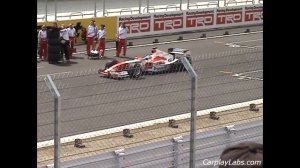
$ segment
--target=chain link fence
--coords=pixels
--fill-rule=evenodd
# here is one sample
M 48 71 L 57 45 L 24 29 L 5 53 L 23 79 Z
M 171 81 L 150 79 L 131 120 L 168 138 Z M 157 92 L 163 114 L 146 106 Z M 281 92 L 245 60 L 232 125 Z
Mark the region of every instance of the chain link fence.
M 61 96 L 61 135 L 62 139 L 61 158 L 62 162 L 113 151 L 122 148 L 128 148 L 170 139 L 174 137 L 189 135 L 190 130 L 190 121 L 187 117 L 191 106 L 191 79 L 186 71 L 157 73 L 151 75 L 149 74 L 137 79 L 126 79 L 118 80 L 99 77 L 98 69 L 89 69 L 84 71 L 55 74 L 51 76 Z M 222 52 L 199 55 L 192 55 L 192 65 L 198 76 L 196 103 L 196 111 L 228 105 L 262 98 L 263 65 L 262 50 L 261 46 L 249 48 L 232 49 Z M 38 168 L 53 163 L 53 146 L 50 142 L 54 135 L 54 109 L 52 96 L 44 81 L 45 76 L 38 76 L 37 81 L 38 85 L 38 116 L 37 131 L 38 143 L 49 141 L 38 148 Z M 262 103 L 258 112 L 249 112 L 249 107 L 233 109 L 223 108 L 224 112 L 217 113 L 218 119 L 214 119 L 207 112 L 197 117 L 197 133 L 219 128 L 231 124 L 256 120 L 262 117 Z M 74 140 L 79 135 L 87 147 L 80 149 L 74 147 Z M 123 137 L 124 128 L 132 128 L 130 134 L 133 138 Z M 175 122 L 169 122 L 173 117 Z M 158 119 L 162 119 L 158 122 L 153 122 Z M 149 121 L 147 125 L 141 124 Z

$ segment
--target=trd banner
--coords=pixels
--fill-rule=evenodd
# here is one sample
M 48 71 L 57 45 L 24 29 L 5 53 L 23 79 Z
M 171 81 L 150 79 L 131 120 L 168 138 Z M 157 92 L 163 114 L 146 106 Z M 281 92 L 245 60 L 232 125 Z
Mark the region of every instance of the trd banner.
M 144 16 L 139 16 L 121 17 L 119 19 L 119 24 L 118 24 L 120 27 L 121 22 L 124 22 L 126 27 L 127 27 L 129 31 L 128 34 L 142 33 L 146 32 L 150 32 L 151 22 L 151 16 L 149 15 L 142 15 Z
M 162 14 L 154 14 L 154 31 L 163 31 L 167 30 L 182 29 L 183 27 L 183 12 L 179 13 L 175 13 L 167 14 L 166 13 Z
M 186 31 L 192 31 L 196 30 L 217 28 L 224 27 L 242 26 L 244 25 L 259 24 L 263 22 L 263 5 L 247 5 L 243 6 L 225 7 L 218 8 L 196 9 L 192 9 L 184 11 L 162 12 L 147 14 L 136 15 L 128 16 L 119 16 L 117 25 L 120 25 L 121 22 L 125 22 L 125 25 L 128 27 L 129 31 L 128 37 L 142 36 L 147 35 L 159 34 L 166 33 L 172 33 Z
M 263 19 L 263 7 L 261 6 L 252 6 L 250 7 L 245 7 L 245 12 L 244 19 L 245 17 L 245 22 L 249 22 L 262 21 Z
M 240 23 L 242 22 L 243 14 L 243 8 L 241 7 L 239 8 L 232 8 L 216 9 L 216 17 L 217 21 L 216 22 L 217 25 L 224 24 L 235 24 Z
M 210 10 L 191 11 L 187 11 L 186 14 L 186 28 L 202 27 L 214 25 L 214 9 L 210 9 Z

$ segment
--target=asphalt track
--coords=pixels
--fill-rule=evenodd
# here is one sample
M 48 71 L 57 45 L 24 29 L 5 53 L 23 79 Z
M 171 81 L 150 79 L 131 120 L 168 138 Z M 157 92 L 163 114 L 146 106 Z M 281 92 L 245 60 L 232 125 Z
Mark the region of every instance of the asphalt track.
M 190 108 L 190 80 L 186 72 L 171 73 L 152 75 L 146 75 L 142 80 L 135 80 L 127 79 L 118 81 L 99 77 L 95 72 L 98 68 L 103 67 L 107 60 L 112 58 L 115 51 L 113 48 L 106 52 L 107 59 L 101 60 L 88 60 L 85 54 L 77 54 L 70 64 L 62 64 L 54 65 L 43 62 L 37 64 L 38 80 L 40 80 L 43 75 L 55 73 L 60 77 L 54 80 L 62 96 L 62 106 L 61 121 L 62 137 L 119 126 L 186 113 Z M 221 35 L 222 30 L 206 32 L 208 39 L 203 39 L 180 42 L 176 40 L 179 35 L 173 35 L 161 37 L 155 37 L 162 41 L 171 43 L 156 45 L 160 50 L 166 50 L 171 47 L 185 48 L 191 50 L 192 54 L 193 65 L 198 75 L 198 81 L 196 109 L 199 110 L 252 100 L 262 98 L 263 74 L 262 35 L 262 27 L 251 27 L 251 32 L 255 30 L 257 33 L 215 38 L 209 38 L 214 36 Z M 53 100 L 50 93 L 46 91 L 44 82 L 40 81 L 38 85 L 38 142 L 53 139 Z M 136 39 L 132 41 L 141 47 L 128 48 L 127 58 L 117 58 L 120 60 L 132 58 L 135 56 L 141 56 L 149 53 L 154 38 L 146 38 L 142 39 Z M 196 33 L 184 34 L 184 39 L 191 39 L 199 37 L 202 33 Z M 243 32 L 245 28 L 239 28 L 230 30 L 230 34 Z M 78 46 L 78 50 L 83 50 L 85 46 Z M 107 48 L 113 47 L 114 43 L 110 43 Z M 77 74 L 84 71 L 85 76 Z M 150 45 L 142 47 L 146 44 Z

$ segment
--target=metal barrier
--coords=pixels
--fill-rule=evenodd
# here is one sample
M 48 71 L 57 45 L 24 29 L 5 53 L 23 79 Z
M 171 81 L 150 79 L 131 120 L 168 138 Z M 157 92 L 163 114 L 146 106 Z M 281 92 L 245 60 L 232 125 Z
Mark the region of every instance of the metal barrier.
M 79 19 L 83 19 L 86 16 L 92 16 L 91 19 L 94 15 L 94 12 L 88 12 L 90 13 L 84 12 L 86 13 L 80 12 L 72 12 L 68 14 L 58 14 L 57 17 L 57 21 L 61 20 L 65 20 L 63 18 L 73 19 L 73 17 L 79 17 L 81 18 Z M 37 17 L 38 20 L 47 21 L 46 16 L 44 15 L 41 17 Z M 54 16 L 54 14 L 47 14 L 48 18 L 50 16 Z M 103 12 L 101 11 L 97 11 L 97 13 L 99 12 Z M 77 18 L 75 18 L 77 19 L 79 18 Z
M 255 0 L 244 0 L 240 1 L 234 0 L 227 0 L 229 1 L 225 0 L 225 6 L 228 6 L 233 4 L 236 5 L 243 3 L 244 5 L 245 3 L 248 4 L 248 2 L 252 4 L 255 4 Z
M 147 7 L 148 9 L 148 13 L 157 12 L 167 11 L 171 11 L 186 10 L 186 8 L 182 9 L 182 6 L 184 6 L 182 2 L 178 4 L 173 4 L 156 6 L 149 6 L 149 4 L 142 6 L 141 0 L 139 0 L 139 4 L 137 1 L 138 6 L 131 8 L 125 8 L 114 10 L 116 9 L 109 9 L 105 8 L 106 4 L 105 6 L 105 0 L 103 0 L 102 9 L 104 10 L 98 11 L 96 9 L 96 5 L 94 9 L 95 10 L 91 9 L 90 13 L 78 12 L 71 12 L 71 14 L 58 14 L 55 16 L 57 16 L 56 20 L 70 19 L 75 17 L 76 16 L 83 18 L 85 17 L 88 18 L 98 17 L 105 16 L 109 16 L 113 14 L 117 16 L 122 14 L 123 13 L 138 14 L 143 13 L 147 13 Z M 203 8 L 216 7 L 230 6 L 234 6 L 251 3 L 252 4 L 259 3 L 257 4 L 262 4 L 264 0 L 220 0 L 202 0 L 202 1 L 191 3 L 187 3 L 187 10 L 192 8 L 193 9 Z M 43 15 L 44 16 L 37 17 L 37 21 L 45 21 L 52 20 L 52 18 L 56 14 L 53 14 L 49 15 L 46 8 L 46 10 L 47 16 Z M 97 14 L 102 11 L 102 15 L 98 16 Z M 106 2 L 107 4 L 109 1 Z M 219 3 L 222 2 L 221 4 Z M 51 18 L 48 17 L 50 16 Z
M 68 14 L 65 15 L 63 14 L 58 14 L 56 17 L 58 18 L 55 20 L 59 21 L 57 20 L 64 20 L 61 18 L 66 18 L 71 19 L 72 15 L 72 13 Z M 77 14 L 82 12 L 74 12 L 74 17 L 76 15 L 81 16 Z
M 133 11 L 131 10 L 133 9 L 128 8 L 126 9 L 121 9 L 120 11 L 120 15 L 122 15 L 122 13 L 128 13 L 128 11 L 131 15 Z
M 169 5 L 168 5 L 164 7 L 158 7 L 150 6 L 148 7 L 149 9 L 149 13 L 151 13 L 150 10 L 154 12 L 167 11 L 171 9 L 175 9 L 176 10 L 180 9 L 180 6 L 179 6 L 175 4 L 171 4 Z M 147 13 L 147 7 L 145 7 L 144 6 L 143 13 Z
M 207 5 L 207 7 L 210 7 L 211 5 L 219 7 L 217 6 L 219 6 L 219 2 L 209 2 Z
M 106 10 L 105 12 L 105 16 L 110 16 L 110 14 L 113 14 L 122 15 L 122 13 L 127 13 L 134 14 L 135 11 L 137 15 L 139 11 L 140 10 L 136 10 L 129 8 L 122 8 L 124 9 L 116 10 Z
M 189 5 L 189 9 L 193 9 L 192 8 L 194 9 L 197 8 L 197 9 L 201 7 L 207 7 L 208 8 L 213 6 L 214 7 L 218 7 L 219 6 L 219 2 L 217 1 L 213 2 L 209 2 L 205 4 L 203 2 L 202 4 L 196 3 L 190 3 Z
M 46 15 L 44 15 L 40 17 L 37 17 L 37 21 L 38 20 L 46 21 Z
M 149 6 L 148 9 L 149 13 L 151 13 L 150 10 L 151 10 L 155 13 L 156 8 L 153 6 Z M 144 7 L 143 12 L 143 13 L 147 13 L 147 7 Z
M 70 19 L 74 16 L 81 16 L 82 19 L 84 15 L 82 12 L 74 12 L 72 13 L 71 13 L 69 17 Z
M 84 14 L 83 12 L 83 17 L 88 16 L 93 16 L 90 18 L 93 18 L 95 14 L 94 12 L 85 12 Z M 96 11 L 96 15 L 97 13 L 98 12 L 102 12 L 100 11 Z
M 101 12 L 101 15 L 99 16 L 106 16 L 106 14 L 107 10 L 106 9 L 103 14 L 103 11 L 104 10 L 98 10 L 100 11 L 96 11 L 96 16 L 98 16 L 98 13 Z
M 104 153 L 89 157 L 69 161 L 61 162 L 61 168 L 74 168 L 105 167 L 107 168 L 112 167 L 130 167 L 134 168 L 157 167 L 165 168 L 166 167 L 171 167 L 182 168 L 189 167 L 189 136 L 179 136 L 171 139 L 140 146 L 129 148 L 124 148 L 116 150 L 112 152 Z M 263 123 L 262 119 L 261 119 L 236 125 L 230 125 L 220 128 L 204 132 L 198 133 L 196 138 L 195 149 L 197 154 L 195 158 L 196 166 L 199 168 L 204 168 L 213 167 L 213 165 L 209 165 L 205 160 L 218 161 L 221 153 L 227 147 L 245 141 L 251 141 L 263 144 Z M 53 168 L 53 165 L 48 165 L 42 168 Z
M 168 9 L 173 9 L 177 10 L 180 9 L 180 6 L 179 6 L 175 4 L 170 4 L 172 5 L 167 5 L 166 7 L 166 11 L 168 11 Z

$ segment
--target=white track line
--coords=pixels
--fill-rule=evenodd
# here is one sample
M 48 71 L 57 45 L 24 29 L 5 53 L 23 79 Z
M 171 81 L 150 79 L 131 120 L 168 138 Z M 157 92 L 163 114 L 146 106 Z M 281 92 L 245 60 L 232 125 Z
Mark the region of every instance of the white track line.
M 237 74 L 242 75 L 246 74 L 260 72 L 264 70 L 254 70 L 256 71 L 251 71 L 240 73 Z
M 254 39 L 252 40 L 243 41 L 231 42 L 234 43 L 246 43 L 251 42 L 264 40 L 262 39 Z
M 231 44 L 232 43 L 236 44 L 237 43 L 248 43 L 249 42 L 260 41 L 264 39 L 252 39 L 254 40 L 241 41 L 229 42 L 225 42 L 215 41 L 215 43 L 227 43 L 225 44 L 230 43 Z
M 179 115 L 168 117 L 162 118 L 160 119 L 143 122 L 127 125 L 108 129 L 91 132 L 72 136 L 66 137 L 61 138 L 61 143 L 73 142 L 76 138 L 83 139 L 90 138 L 114 133 L 123 131 L 123 129 L 134 129 L 153 125 L 161 123 L 166 123 L 171 119 L 180 120 L 188 118 L 190 118 L 190 113 L 186 113 L 186 114 Z M 263 103 L 263 99 L 258 99 L 256 100 L 255 100 L 239 103 L 223 106 L 204 110 L 198 111 L 197 112 L 197 116 L 205 115 L 210 113 L 212 111 L 218 112 L 240 108 L 249 106 L 252 103 L 258 104 L 262 104 Z M 49 146 L 53 146 L 54 142 L 53 140 L 47 140 L 49 141 L 39 142 L 37 144 L 37 148 L 40 148 Z
M 236 73 L 231 76 L 235 77 L 239 77 L 236 79 L 243 80 L 255 80 L 264 81 L 262 80 L 264 79 L 255 77 L 247 76 L 244 74 L 248 74 L 260 72 L 264 71 L 262 70 L 254 70 L 256 71 L 251 71 L 240 73 Z
M 243 80 L 256 80 L 263 81 L 263 79 L 261 78 L 252 77 L 248 76 L 240 76 L 236 79 Z
M 238 46 L 241 48 L 248 48 L 251 49 L 264 47 L 262 46 Z
M 67 73 L 72 73 L 72 71 L 68 71 L 66 72 L 62 72 L 49 74 L 42 75 L 38 75 L 38 77 L 40 77 L 50 75 L 62 74 Z
M 259 72 L 264 71 L 262 70 L 256 70 L 252 71 L 249 71 L 241 73 L 235 73 L 228 71 L 218 71 L 221 73 L 228 74 L 234 74 L 232 75 L 233 77 L 237 77 L 237 79 L 242 80 L 255 80 L 264 81 L 262 80 L 264 79 L 255 77 L 247 76 L 243 75 L 246 74 L 247 74 Z

